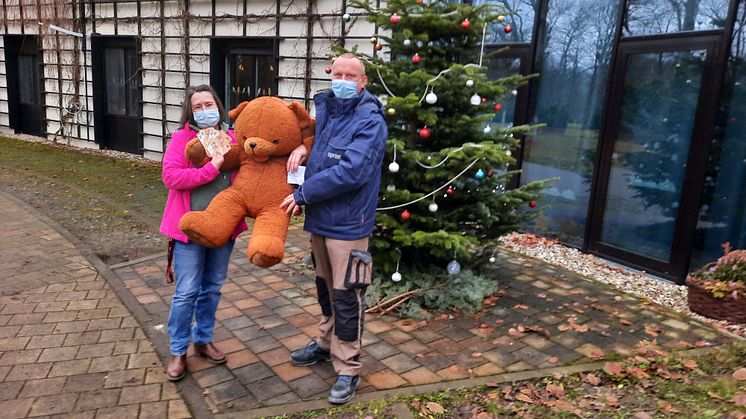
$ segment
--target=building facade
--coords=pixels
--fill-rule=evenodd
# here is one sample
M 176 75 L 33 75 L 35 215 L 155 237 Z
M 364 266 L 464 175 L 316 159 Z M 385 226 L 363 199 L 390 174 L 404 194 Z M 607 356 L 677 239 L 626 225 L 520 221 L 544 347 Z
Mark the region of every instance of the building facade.
M 543 213 L 525 228 L 591 252 L 681 282 L 690 270 L 719 256 L 726 241 L 734 248 L 746 248 L 746 38 L 746 0 L 470 0 L 475 3 L 500 4 L 516 12 L 506 18 L 513 30 L 506 33 L 503 24 L 492 26 L 486 37 L 487 49 L 493 50 L 488 69 L 495 78 L 517 72 L 540 75 L 509 98 L 496 122 L 507 124 L 542 124 L 525 137 L 518 158 L 522 172 L 519 182 L 558 177 L 538 204 Z M 334 42 L 372 52 L 368 38 L 377 31 L 342 0 L 263 0 L 98 1 L 4 0 L 1 5 L 4 61 L 0 69 L 0 129 L 67 140 L 77 146 L 119 149 L 158 159 L 178 119 L 183 87 L 206 82 L 216 87 L 228 107 L 260 95 L 270 94 L 307 103 L 314 92 L 329 85 L 324 70 Z

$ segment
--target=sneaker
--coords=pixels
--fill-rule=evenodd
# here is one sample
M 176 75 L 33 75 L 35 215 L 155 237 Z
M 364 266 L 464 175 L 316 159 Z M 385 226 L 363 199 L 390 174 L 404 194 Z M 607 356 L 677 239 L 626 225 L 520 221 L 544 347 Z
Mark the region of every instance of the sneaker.
M 307 366 L 315 364 L 318 362 L 331 360 L 330 352 L 321 348 L 316 341 L 310 341 L 304 348 L 291 352 L 291 364 L 298 366 Z
M 329 402 L 333 404 L 343 404 L 348 402 L 354 397 L 356 388 L 359 381 L 359 376 L 339 375 L 330 392 L 328 399 Z

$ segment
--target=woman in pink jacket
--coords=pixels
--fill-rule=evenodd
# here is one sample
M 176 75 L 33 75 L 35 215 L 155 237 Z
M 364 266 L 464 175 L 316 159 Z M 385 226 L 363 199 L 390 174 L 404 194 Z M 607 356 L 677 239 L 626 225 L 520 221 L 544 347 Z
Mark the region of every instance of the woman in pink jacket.
M 229 260 L 236 237 L 248 228 L 244 220 L 237 226 L 227 244 L 220 248 L 207 248 L 190 241 L 178 227 L 180 218 L 189 210 L 204 210 L 215 195 L 230 185 L 237 172 L 220 172 L 225 157 L 216 151 L 209 162 L 201 167 L 195 167 L 185 158 L 185 145 L 197 136 L 198 130 L 207 128 L 224 129 L 226 113 L 214 90 L 210 86 L 200 85 L 186 89 L 180 121 L 182 128 L 174 133 L 163 158 L 162 178 L 169 191 L 160 229 L 161 233 L 173 239 L 173 264 L 176 282 L 168 323 L 171 356 L 167 369 L 167 378 L 172 381 L 180 380 L 186 373 L 186 354 L 190 338 L 194 342 L 195 353 L 213 363 L 219 364 L 226 362 L 226 356 L 212 343 L 212 334 L 215 322 L 215 315 L 220 298 L 222 286 L 226 279 Z M 306 150 L 302 145 L 292 153 L 290 160 L 297 162 L 305 158 Z M 226 132 L 235 143 L 235 134 L 231 130 Z

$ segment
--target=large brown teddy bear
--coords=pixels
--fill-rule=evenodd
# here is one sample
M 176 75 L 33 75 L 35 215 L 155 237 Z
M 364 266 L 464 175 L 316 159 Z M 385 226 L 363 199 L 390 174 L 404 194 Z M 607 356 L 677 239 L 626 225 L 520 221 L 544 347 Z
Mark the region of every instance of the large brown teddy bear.
M 247 252 L 248 259 L 256 266 L 269 267 L 281 261 L 284 255 L 284 245 L 289 224 L 289 216 L 279 205 L 293 190 L 287 182 L 287 172 L 286 165 L 289 154 L 300 144 L 304 144 L 309 152 L 313 139 L 315 122 L 299 102 L 288 103 L 276 97 L 261 97 L 248 102 L 244 102 L 228 113 L 235 122 L 236 142 L 225 156 L 221 171 L 239 170 L 232 185 L 218 194 L 204 211 L 190 211 L 181 218 L 179 228 L 193 241 L 207 247 L 221 247 L 227 242 L 238 223 L 247 216 L 255 219 L 254 225 Z M 196 139 L 187 144 L 186 151 L 188 160 L 199 166 L 209 161 L 201 143 Z

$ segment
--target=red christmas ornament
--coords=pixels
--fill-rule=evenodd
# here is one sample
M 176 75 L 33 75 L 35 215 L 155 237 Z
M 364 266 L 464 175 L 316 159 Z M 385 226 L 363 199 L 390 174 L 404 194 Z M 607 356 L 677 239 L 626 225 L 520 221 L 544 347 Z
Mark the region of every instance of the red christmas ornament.
M 533 200 L 529 202 L 529 206 L 533 208 L 536 207 L 537 204 L 535 200 L 534 202 Z
M 494 109 L 497 113 L 498 112 L 502 110 L 502 105 L 500 103 L 496 103 L 494 107 Z
M 464 29 L 469 29 L 470 27 L 470 22 L 467 17 L 466 20 L 465 18 L 461 23 L 461 27 Z
M 408 210 L 404 210 L 401 214 L 400 216 L 402 220 L 406 221 L 406 220 L 410 219 L 410 215 L 411 215 Z
M 331 74 L 332 70 L 332 68 L 330 67 L 326 67 L 325 69 L 325 73 L 327 74 Z
M 512 27 L 509 23 L 508 25 L 506 25 L 504 29 L 505 33 L 509 33 L 512 32 Z
M 482 103 L 485 103 L 486 102 L 486 98 L 482 97 L 481 100 Z
M 417 4 L 421 5 L 423 2 L 423 0 L 417 0 L 417 2 L 416 0 Z
M 424 139 L 428 138 L 431 134 L 431 133 L 429 129 L 430 128 L 424 127 L 419 131 L 419 136 Z
M 449 196 L 453 195 L 455 192 L 455 190 L 451 187 L 449 186 L 446 192 Z
M 492 170 L 488 170 L 486 174 L 487 174 L 487 177 L 492 177 L 493 175 L 493 174 Z
M 382 45 L 379 43 L 378 42 L 375 46 L 375 50 L 380 51 L 382 49 Z
M 416 64 L 420 62 L 420 57 L 417 52 L 412 57 L 411 59 L 412 63 Z
M 401 17 L 397 14 L 396 13 L 392 14 L 390 18 L 390 22 L 393 24 L 396 24 L 400 22 L 401 21 Z

